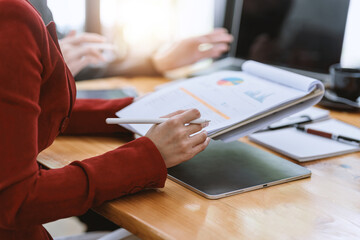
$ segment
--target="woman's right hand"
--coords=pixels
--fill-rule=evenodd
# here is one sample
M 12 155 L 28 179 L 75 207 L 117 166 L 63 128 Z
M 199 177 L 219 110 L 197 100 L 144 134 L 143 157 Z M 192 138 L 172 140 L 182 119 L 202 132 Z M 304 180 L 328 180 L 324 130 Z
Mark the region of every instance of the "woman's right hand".
M 200 117 L 200 113 L 197 109 L 193 109 L 185 111 L 178 111 L 163 117 L 171 118 L 163 123 L 154 126 L 147 132 L 146 136 L 156 145 L 164 160 L 167 168 L 174 166 L 190 159 L 203 150 L 208 146 L 210 139 L 207 135 L 206 131 L 200 131 L 209 124 L 186 124 Z M 196 136 L 192 134 L 197 133 Z
M 226 29 L 222 28 L 217 28 L 211 33 L 181 40 L 172 44 L 170 48 L 166 49 L 161 49 L 155 53 L 152 57 L 152 61 L 156 70 L 160 73 L 164 73 L 167 71 L 186 66 L 195 63 L 200 60 L 210 58 L 217 58 L 229 50 L 229 46 L 233 40 L 233 36 L 228 33 Z

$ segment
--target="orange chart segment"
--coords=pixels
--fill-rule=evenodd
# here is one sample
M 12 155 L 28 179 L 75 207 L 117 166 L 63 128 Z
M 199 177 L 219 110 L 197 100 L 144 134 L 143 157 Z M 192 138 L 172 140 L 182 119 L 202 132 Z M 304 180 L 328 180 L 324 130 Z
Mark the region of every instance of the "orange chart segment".
M 230 117 L 220 111 L 213 106 L 208 103 L 192 93 L 186 89 L 184 88 L 180 88 L 180 90 L 181 90 L 187 94 L 192 97 L 196 100 L 204 105 L 208 108 L 222 117 L 228 120 L 229 118 L 230 120 Z

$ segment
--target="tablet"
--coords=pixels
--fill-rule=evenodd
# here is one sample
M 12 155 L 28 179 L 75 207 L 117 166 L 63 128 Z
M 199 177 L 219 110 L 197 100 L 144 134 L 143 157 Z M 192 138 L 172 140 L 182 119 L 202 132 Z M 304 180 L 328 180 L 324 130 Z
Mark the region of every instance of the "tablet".
M 227 143 L 212 140 L 207 148 L 190 160 L 174 167 L 168 169 L 168 178 L 209 199 L 217 199 L 236 194 L 267 187 L 300 179 L 310 177 L 312 173 L 307 169 L 290 161 L 245 143 L 237 141 Z

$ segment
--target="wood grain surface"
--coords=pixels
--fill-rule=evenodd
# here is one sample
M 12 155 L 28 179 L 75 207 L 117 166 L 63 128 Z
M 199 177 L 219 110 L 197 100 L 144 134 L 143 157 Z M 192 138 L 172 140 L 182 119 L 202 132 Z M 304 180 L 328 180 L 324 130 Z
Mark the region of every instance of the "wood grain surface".
M 312 177 L 301 180 L 241 194 L 217 200 L 208 200 L 168 179 L 163 189 L 150 189 L 103 204 L 95 210 L 118 225 L 122 226 L 143 239 L 254 239 L 294 239 L 298 240 L 309 239 L 319 240 L 360 239 L 360 153 L 351 153 L 346 155 L 298 164 L 306 167 L 312 171 Z M 50 168 L 60 168 L 75 160 L 80 160 L 109 151 L 131 140 L 128 136 L 122 138 L 108 137 L 77 137 L 61 136 L 47 149 L 38 155 L 38 162 Z M 125 86 L 135 86 L 141 95 L 154 90 L 154 86 L 167 82 L 164 78 L 135 78 L 131 79 L 117 78 L 110 79 L 86 81 L 77 83 L 79 89 L 103 88 L 104 89 Z M 360 113 L 337 112 L 331 111 L 331 117 L 335 118 L 354 125 L 360 128 Z M 271 152 L 265 148 L 250 142 L 246 137 L 239 140 Z

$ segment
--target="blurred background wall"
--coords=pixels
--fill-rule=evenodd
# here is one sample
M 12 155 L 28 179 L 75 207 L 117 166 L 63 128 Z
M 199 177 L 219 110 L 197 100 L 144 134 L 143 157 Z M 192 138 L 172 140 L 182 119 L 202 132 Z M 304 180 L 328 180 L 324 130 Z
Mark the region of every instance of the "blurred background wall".
M 121 53 L 125 54 L 129 48 L 136 51 L 140 54 L 150 54 L 156 49 L 164 45 L 165 43 L 188 37 L 202 34 L 211 31 L 214 25 L 214 0 L 106 0 L 48 0 L 48 4 L 53 13 L 59 31 L 65 33 L 74 29 L 81 33 L 84 30 L 101 33 L 117 45 Z
M 128 50 L 136 51 L 141 55 L 148 54 L 161 46 L 166 42 L 204 33 L 211 30 L 217 20 L 214 13 L 225 0 L 48 0 L 49 6 L 53 12 L 57 26 L 60 31 L 65 33 L 73 29 L 80 31 L 89 30 L 102 33 L 118 46 L 119 52 L 125 55 Z M 358 25 L 360 21 L 360 0 L 351 0 L 350 5 L 342 53 L 341 61 L 344 66 L 351 67 L 360 67 L 360 31 Z M 86 12 L 86 5 L 88 8 Z

